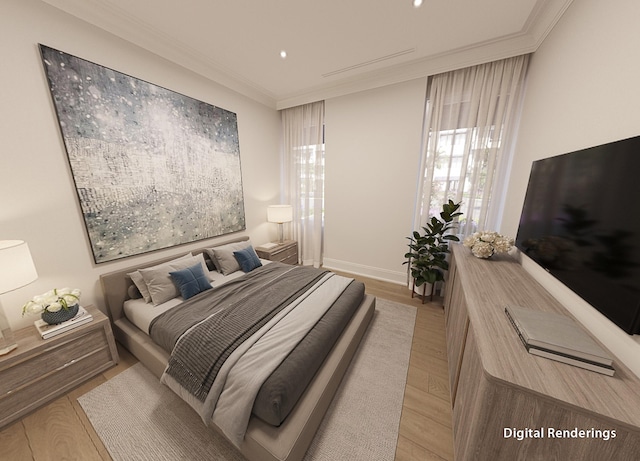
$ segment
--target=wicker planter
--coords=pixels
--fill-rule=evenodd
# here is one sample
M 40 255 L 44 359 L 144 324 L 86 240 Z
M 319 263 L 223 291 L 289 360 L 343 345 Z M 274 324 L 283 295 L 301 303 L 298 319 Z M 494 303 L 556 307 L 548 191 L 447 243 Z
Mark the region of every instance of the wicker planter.
M 48 324 L 53 325 L 61 323 L 71 319 L 78 313 L 79 309 L 79 304 L 75 304 L 67 309 L 61 309 L 56 312 L 50 312 L 46 311 L 41 314 L 41 318 Z

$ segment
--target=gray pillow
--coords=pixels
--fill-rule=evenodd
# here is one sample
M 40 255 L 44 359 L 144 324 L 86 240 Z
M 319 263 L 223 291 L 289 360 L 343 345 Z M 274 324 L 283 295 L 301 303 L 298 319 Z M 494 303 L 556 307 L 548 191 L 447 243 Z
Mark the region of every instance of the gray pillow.
M 147 284 L 139 270 L 126 274 L 130 277 L 140 293 L 147 303 L 152 302 L 151 296 L 148 289 Z M 175 261 L 193 257 L 192 253 L 190 251 L 189 253 L 173 260 L 148 268 L 149 269 L 157 268 Z
M 206 250 L 213 261 L 218 271 L 225 275 L 227 275 L 240 270 L 240 266 L 234 255 L 234 251 L 239 251 L 252 246 L 251 242 L 248 240 L 241 242 L 233 243 L 211 248 Z
M 151 298 L 152 303 L 155 305 L 161 304 L 180 295 L 179 291 L 170 276 L 170 272 L 185 269 L 195 264 L 200 263 L 205 274 L 208 273 L 203 254 L 187 258 L 173 261 L 150 268 L 139 270 L 143 277 L 147 285 Z

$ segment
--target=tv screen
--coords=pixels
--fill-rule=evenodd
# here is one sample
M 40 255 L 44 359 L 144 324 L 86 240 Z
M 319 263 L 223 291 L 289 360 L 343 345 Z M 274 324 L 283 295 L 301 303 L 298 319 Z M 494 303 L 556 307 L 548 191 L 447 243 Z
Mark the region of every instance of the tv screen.
M 515 245 L 524 253 L 630 335 L 640 333 L 640 136 L 540 160 L 533 163 Z

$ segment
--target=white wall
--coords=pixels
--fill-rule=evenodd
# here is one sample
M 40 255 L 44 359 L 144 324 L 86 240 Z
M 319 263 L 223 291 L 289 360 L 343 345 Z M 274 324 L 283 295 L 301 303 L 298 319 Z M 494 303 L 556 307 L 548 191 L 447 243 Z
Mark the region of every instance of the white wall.
M 532 162 L 539 159 L 634 136 L 640 135 L 640 87 L 638 80 L 640 65 L 637 55 L 640 44 L 640 30 L 637 26 L 637 19 L 640 15 L 640 4 L 635 0 L 617 0 L 613 2 L 603 2 L 596 0 L 584 0 L 573 3 L 533 57 L 529 73 L 520 129 L 509 187 L 506 208 L 501 229 L 503 233 L 515 236 Z M 527 259 L 523 265 L 575 316 L 640 377 L 640 339 L 626 334 L 549 275 Z M 638 207 L 638 203 L 630 203 L 631 211 Z
M 325 237 L 324 266 L 399 283 L 406 283 L 406 266 L 402 265 L 408 242 L 405 237 L 411 234 L 419 158 L 426 83 L 425 78 L 327 100 L 325 104 L 326 151 L 325 198 Z
M 40 278 L 30 285 L 1 296 L 0 301 L 13 329 L 30 324 L 35 319 L 21 317 L 20 307 L 29 297 L 55 287 L 67 286 L 78 287 L 83 291 L 82 302 L 104 307 L 99 281 L 100 274 L 163 256 L 182 253 L 209 242 L 199 242 L 120 261 L 95 265 L 86 234 L 71 175 L 45 78 L 37 45 L 41 43 L 234 112 L 238 119 L 247 231 L 239 234 L 248 234 L 257 245 L 275 238 L 276 228 L 266 223 L 266 205 L 279 202 L 280 173 L 279 166 L 279 116 L 277 112 L 59 11 L 37 0 L 1 0 L 0 5 L 0 47 L 2 59 L 0 80 L 0 239 L 19 239 L 28 241 Z M 224 236 L 210 241 L 225 240 Z

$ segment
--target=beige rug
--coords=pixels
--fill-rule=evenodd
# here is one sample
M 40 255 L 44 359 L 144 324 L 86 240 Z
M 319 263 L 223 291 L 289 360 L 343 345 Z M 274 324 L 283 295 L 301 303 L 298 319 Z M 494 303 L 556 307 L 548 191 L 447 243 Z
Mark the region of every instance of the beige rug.
M 328 411 L 305 457 L 305 461 L 331 461 L 340 460 L 361 461 L 394 460 L 416 312 L 414 307 L 378 299 L 374 318 Z M 206 428 L 195 412 L 164 386 L 141 364 L 136 364 L 78 399 L 93 426 L 114 460 L 118 461 L 149 460 L 194 460 L 244 461 L 243 457 L 221 437 Z

